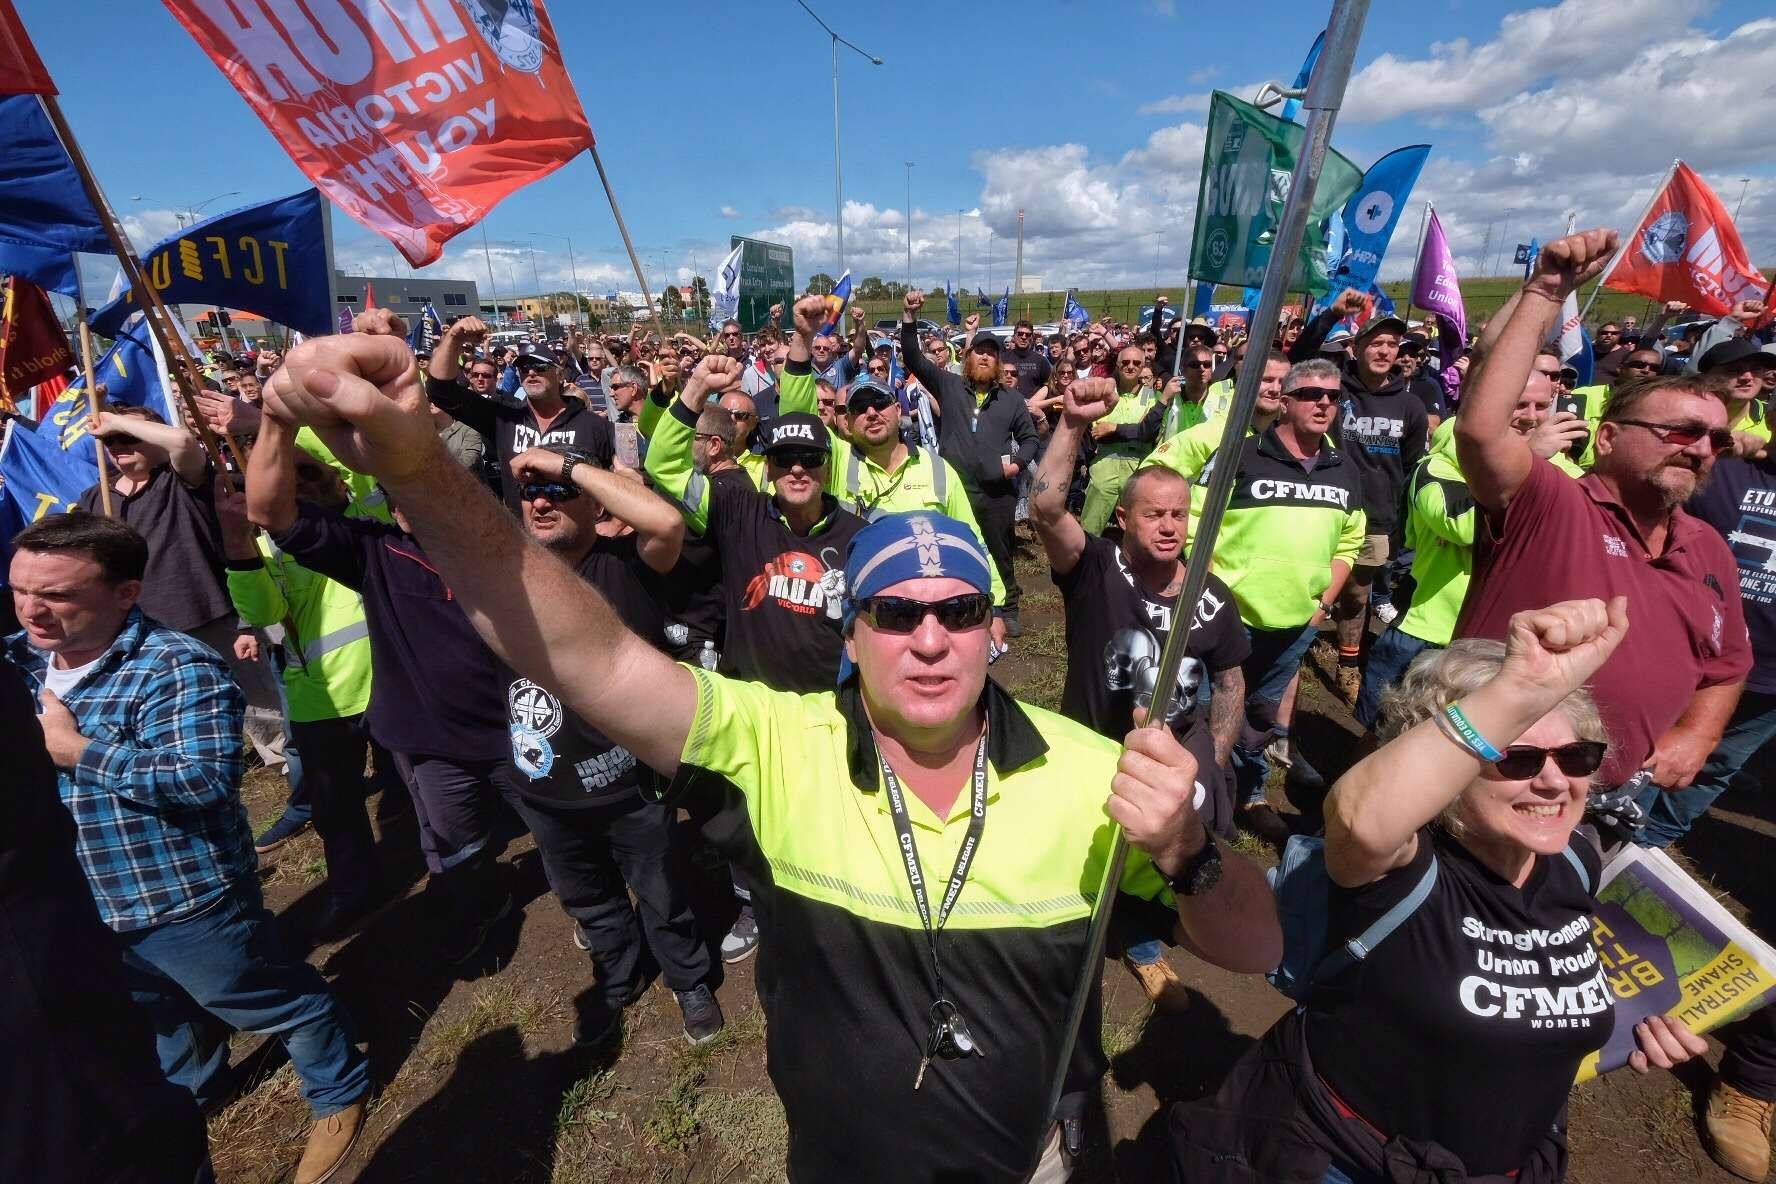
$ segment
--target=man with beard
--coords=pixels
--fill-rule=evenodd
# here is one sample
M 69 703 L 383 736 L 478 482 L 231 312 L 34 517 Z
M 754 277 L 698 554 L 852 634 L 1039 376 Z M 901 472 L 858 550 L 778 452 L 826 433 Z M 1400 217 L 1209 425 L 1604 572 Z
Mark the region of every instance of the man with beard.
M 1506 325 L 1466 394 L 1455 428 L 1458 460 L 1483 517 L 1477 525 L 1474 573 L 1455 636 L 1503 639 L 1511 613 L 1561 600 L 1626 595 L 1634 626 L 1592 685 L 1613 743 L 1596 780 L 1603 789 L 1618 787 L 1643 768 L 1659 787 L 1672 792 L 1689 786 L 1719 743 L 1752 664 L 1734 557 L 1721 535 L 1680 508 L 1710 474 L 1717 455 L 1733 447 L 1722 403 L 1701 380 L 1683 377 L 1650 379 L 1616 390 L 1596 431 L 1596 464 L 1582 479 L 1570 481 L 1508 426 L 1540 343 L 1557 322 L 1563 299 L 1604 268 L 1618 241 L 1615 231 L 1593 230 L 1560 239 L 1545 248 Z
M 960 375 L 942 370 L 920 351 L 916 321 L 925 301 L 924 293 L 915 289 L 904 296 L 901 335 L 901 357 L 913 376 L 937 402 L 940 452 L 961 476 L 986 545 L 1007 591 L 1003 616 L 1009 637 L 1021 635 L 1018 611 L 1021 594 L 1014 567 L 1017 477 L 1034 460 L 1039 437 L 1024 401 L 1001 384 L 1001 342 L 991 334 L 977 333 L 969 340 Z
M 1150 708 L 1159 659 L 1174 623 L 1185 566 L 1184 552 L 1191 499 L 1188 481 L 1172 469 L 1150 465 L 1125 483 L 1115 514 L 1122 538 L 1116 543 L 1086 532 L 1065 507 L 1076 455 L 1091 424 L 1109 413 L 1118 397 L 1111 379 L 1084 379 L 1063 394 L 1063 410 L 1036 474 L 1030 502 L 1031 521 L 1049 559 L 1053 580 L 1063 595 L 1068 658 L 1060 712 L 1113 739 L 1134 727 L 1134 710 Z M 1211 573 L 1191 619 L 1171 722 L 1173 732 L 1198 762 L 1195 808 L 1213 832 L 1232 837 L 1232 807 L 1227 765 L 1242 722 L 1245 684 L 1241 667 L 1251 650 L 1228 587 Z M 1156 928 L 1118 914 L 1123 959 L 1157 1008 L 1176 1013 L 1188 1005 L 1188 991 L 1164 958 Z
M 1047 382 L 1051 369 L 1050 361 L 1037 346 L 1033 324 L 1028 320 L 1020 320 L 1015 325 L 1009 346 L 1002 351 L 1002 365 L 1016 372 L 1016 389 L 1021 399 L 1027 400 Z
M 558 443 L 584 451 L 601 467 L 610 467 L 615 457 L 615 434 L 608 419 L 591 409 L 577 388 L 564 389 L 561 367 L 552 359 L 538 354 L 521 355 L 516 361 L 524 402 L 514 404 L 481 394 L 459 381 L 462 357 L 473 350 L 492 330 L 477 317 L 466 316 L 447 327 L 426 369 L 427 397 L 434 405 L 492 439 L 506 505 L 516 517 L 520 508 L 509 466 L 512 457 L 542 443 Z
M 1101 534 L 1110 520 L 1124 484 L 1137 469 L 1154 441 L 1145 438 L 1143 421 L 1150 408 L 1157 406 L 1157 394 L 1143 384 L 1141 375 L 1146 363 L 1141 347 L 1130 344 L 1117 351 L 1113 379 L 1117 396 L 1109 413 L 1093 424 L 1091 431 L 1097 443 L 1097 456 L 1091 463 L 1084 507 L 1079 522 L 1088 533 Z M 1158 419 L 1153 423 L 1157 434 Z

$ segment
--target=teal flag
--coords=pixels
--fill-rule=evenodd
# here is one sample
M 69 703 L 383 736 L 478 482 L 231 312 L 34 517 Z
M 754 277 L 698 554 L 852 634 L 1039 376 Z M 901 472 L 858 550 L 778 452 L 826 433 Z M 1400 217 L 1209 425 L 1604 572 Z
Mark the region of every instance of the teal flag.
M 1305 134 L 1303 128 L 1217 90 L 1211 106 L 1189 274 L 1196 279 L 1244 288 L 1261 286 Z M 1325 294 L 1329 289 L 1325 245 L 1316 229 L 1336 215 L 1362 184 L 1363 171 L 1337 152 L 1328 150 L 1314 197 L 1298 262 L 1288 281 L 1288 290 Z

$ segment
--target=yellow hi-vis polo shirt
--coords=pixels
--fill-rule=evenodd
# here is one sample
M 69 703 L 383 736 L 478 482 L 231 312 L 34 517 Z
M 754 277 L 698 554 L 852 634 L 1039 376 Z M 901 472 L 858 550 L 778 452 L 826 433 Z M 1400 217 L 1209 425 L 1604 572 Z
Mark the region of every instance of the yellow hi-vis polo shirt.
M 788 1118 L 790 1178 L 865 1184 L 953 1179 L 989 1184 L 1017 1184 L 1026 1178 L 1050 1116 L 1046 1094 L 1114 829 L 1104 809 L 1120 753 L 1119 745 L 1057 714 L 1020 704 L 990 681 L 986 686 L 988 779 L 984 826 L 968 877 L 937 942 L 945 989 L 986 1055 L 934 1060 L 914 1091 L 935 997 L 929 955 L 881 778 L 879 760 L 855 680 L 832 692 L 797 695 L 687 667 L 697 682 L 698 707 L 668 799 L 715 809 L 705 831 L 747 872 L 761 934 L 756 979 L 767 1022 L 768 1069 Z M 956 804 L 940 819 L 913 793 L 904 796 L 934 922 L 971 816 L 971 793 L 960 785 Z M 1071 1070 L 1082 1089 L 1104 1070 L 1098 1001 L 1094 992 Z M 1143 900 L 1171 900 L 1157 871 L 1142 853 L 1131 850 L 1120 890 Z

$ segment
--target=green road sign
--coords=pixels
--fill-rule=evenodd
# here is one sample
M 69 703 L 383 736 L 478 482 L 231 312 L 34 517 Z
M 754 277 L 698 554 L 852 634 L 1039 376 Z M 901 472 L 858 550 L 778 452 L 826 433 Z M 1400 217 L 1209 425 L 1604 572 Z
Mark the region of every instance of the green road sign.
M 784 322 L 788 323 L 788 313 L 796 295 L 793 251 L 789 246 L 738 236 L 731 236 L 730 248 L 743 245 L 737 319 L 745 333 L 755 333 L 768 322 L 771 305 L 781 303 L 784 307 Z

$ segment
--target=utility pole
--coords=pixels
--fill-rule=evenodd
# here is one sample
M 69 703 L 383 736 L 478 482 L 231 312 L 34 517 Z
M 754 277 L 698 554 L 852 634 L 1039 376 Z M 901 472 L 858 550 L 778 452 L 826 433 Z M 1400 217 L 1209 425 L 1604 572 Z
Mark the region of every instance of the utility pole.
M 1483 240 L 1476 269 L 1476 277 L 1489 274 L 1487 267 L 1490 258 L 1492 238 L 1495 223 L 1489 222 Z
M 906 223 L 905 227 L 906 247 L 906 287 L 908 292 L 912 291 L 911 270 L 911 244 L 912 206 L 910 192 L 910 178 L 911 170 L 916 162 L 910 160 L 905 162 L 906 170 Z
M 1021 295 L 1023 288 L 1023 252 L 1024 230 L 1024 211 L 1019 208 L 1017 216 L 1018 233 L 1016 251 L 1014 277 L 1014 292 Z
M 802 0 L 796 2 L 812 17 L 831 38 L 831 60 L 834 118 L 835 220 L 837 255 L 837 274 L 842 277 L 845 267 L 843 229 L 843 197 L 841 155 L 840 91 L 839 87 L 838 50 L 841 44 L 851 49 L 875 66 L 882 66 L 883 60 L 864 51 L 838 34 L 829 26 Z

